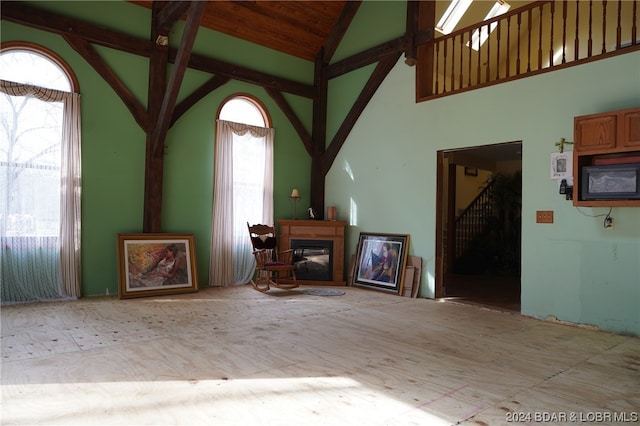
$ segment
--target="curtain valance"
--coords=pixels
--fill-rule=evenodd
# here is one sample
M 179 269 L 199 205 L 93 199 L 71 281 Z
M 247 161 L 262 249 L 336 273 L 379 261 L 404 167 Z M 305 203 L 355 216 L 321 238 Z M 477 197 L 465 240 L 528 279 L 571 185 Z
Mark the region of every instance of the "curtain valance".
M 0 80 L 0 92 L 2 92 L 12 96 L 31 96 L 43 101 L 56 102 L 61 102 L 70 98 L 75 93 L 57 90 L 53 89 L 49 89 L 31 85 L 4 80 Z

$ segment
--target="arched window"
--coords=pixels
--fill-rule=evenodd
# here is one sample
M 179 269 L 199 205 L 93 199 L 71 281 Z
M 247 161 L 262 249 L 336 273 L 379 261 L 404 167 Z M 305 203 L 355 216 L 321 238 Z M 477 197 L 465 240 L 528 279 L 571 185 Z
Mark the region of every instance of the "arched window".
M 77 81 L 70 70 L 58 56 L 46 49 L 31 45 L 5 44 L 0 50 L 0 120 L 2 127 L 0 134 L 0 236 L 1 242 L 0 269 L 3 303 L 80 296 L 80 126 Z
M 270 127 L 269 118 L 264 107 L 251 97 L 239 95 L 231 98 L 224 102 L 219 112 L 218 119 L 228 121 L 262 127 Z
M 218 115 L 216 135 L 214 185 L 214 197 L 209 286 L 223 286 L 247 283 L 251 278 L 255 265 L 248 233 L 247 223 L 255 224 L 260 223 L 273 224 L 273 146 L 274 130 L 270 127 L 270 121 L 265 109 L 257 100 L 246 95 L 236 95 L 223 102 Z

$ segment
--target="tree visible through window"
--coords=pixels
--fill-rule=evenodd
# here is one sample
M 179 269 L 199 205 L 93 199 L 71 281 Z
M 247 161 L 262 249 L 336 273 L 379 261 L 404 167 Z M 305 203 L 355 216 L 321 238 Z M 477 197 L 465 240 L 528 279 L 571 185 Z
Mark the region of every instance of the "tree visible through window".
M 61 138 L 63 114 L 63 103 L 43 101 L 30 96 L 13 96 L 2 94 L 0 119 L 3 129 L 0 146 L 0 198 L 3 202 L 3 207 L 0 213 L 0 233 L 4 236 L 57 236 L 59 229 Z M 60 90 L 70 91 L 70 84 L 65 72 L 47 58 L 37 53 L 25 51 L 10 51 L 0 55 L 0 79 Z
M 61 206 L 69 205 L 69 199 L 79 208 L 79 197 L 75 198 L 74 191 L 79 192 L 79 185 L 68 185 L 70 176 L 74 182 L 79 174 L 79 132 L 70 129 L 79 129 L 79 116 L 76 98 L 72 92 L 72 81 L 63 67 L 50 57 L 35 50 L 11 48 L 0 51 L 0 124 L 3 128 L 0 132 L 0 237 L 2 241 L 2 258 L 0 262 L 0 273 L 2 277 L 2 302 L 58 298 L 64 295 L 78 295 L 73 291 L 66 291 L 61 265 L 65 256 L 60 252 L 64 241 L 77 239 L 73 228 L 62 238 L 61 231 L 68 228 L 61 223 Z M 77 165 L 70 166 L 69 155 L 77 157 Z M 72 148 L 70 140 L 78 145 Z M 63 192 L 63 188 L 69 190 L 71 194 Z

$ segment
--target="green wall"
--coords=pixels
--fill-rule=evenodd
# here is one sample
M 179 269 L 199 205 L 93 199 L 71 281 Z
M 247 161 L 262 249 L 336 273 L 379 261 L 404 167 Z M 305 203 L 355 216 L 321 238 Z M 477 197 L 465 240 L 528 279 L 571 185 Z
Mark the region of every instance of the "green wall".
M 602 217 L 593 217 L 607 212 L 608 208 L 577 208 L 558 194 L 557 183 L 549 178 L 550 154 L 558 149 L 553 144 L 562 137 L 573 141 L 573 116 L 640 106 L 640 53 L 636 52 L 592 63 L 418 104 L 414 100 L 414 69 L 405 65 L 401 59 L 382 85 L 359 120 L 337 158 L 327 178 L 326 205 L 337 205 L 339 219 L 349 220 L 346 251 L 348 257 L 355 252 L 359 232 L 379 232 L 411 234 L 410 254 L 423 257 L 422 297 L 433 297 L 435 285 L 436 152 L 440 150 L 514 141 L 523 142 L 522 259 L 522 313 L 541 318 L 553 316 L 562 321 L 595 325 L 603 330 L 640 335 L 640 208 L 613 208 L 614 230 L 603 230 Z M 554 210 L 554 224 L 535 224 L 535 210 Z
M 96 72 L 60 36 L 2 21 L 1 34 L 2 41 L 28 41 L 51 49 L 69 64 L 78 77 L 81 95 L 82 124 L 82 292 L 84 296 L 116 294 L 118 290 L 116 240 L 117 233 L 136 233 L 142 231 L 145 143 L 145 135 L 121 100 Z M 276 133 L 274 153 L 274 214 L 276 218 L 292 218 L 293 207 L 288 197 L 293 186 L 299 189 L 303 197 L 298 207 L 302 209 L 308 203 L 310 160 L 299 137 L 283 113 L 261 87 L 232 81 L 207 96 L 180 118 L 169 131 L 166 146 L 162 223 L 163 232 L 193 233 L 195 237 L 199 285 L 206 286 L 208 282 L 213 185 L 215 118 L 221 101 L 235 93 L 251 94 L 260 99 L 269 111 Z M 312 64 L 210 31 L 200 31 L 194 50 L 201 54 L 213 56 L 242 65 L 305 83 L 312 82 Z M 38 2 L 34 5 L 62 14 L 108 26 L 144 38 L 149 28 L 149 10 L 124 2 L 75 2 Z M 99 52 L 142 104 L 146 106 L 148 59 L 97 46 Z M 311 129 L 311 100 L 285 94 L 310 133 Z M 179 97 L 179 101 L 212 76 L 190 69 L 186 74 Z M 180 42 L 180 25 L 172 36 L 172 43 Z M 251 58 L 259 60 L 255 66 L 250 62 Z
M 538 317 L 556 316 L 559 320 L 592 325 L 615 332 L 640 335 L 640 208 L 614 208 L 615 229 L 604 231 L 600 218 L 589 217 L 608 211 L 600 208 L 576 208 L 557 193 L 557 183 L 549 179 L 549 156 L 558 138 L 573 139 L 573 116 L 640 105 L 640 56 L 638 52 L 419 104 L 414 101 L 415 70 L 400 60 L 369 103 L 336 159 L 326 181 L 326 205 L 337 205 L 339 219 L 347 220 L 346 261 L 355 250 L 359 232 L 410 233 L 410 254 L 423 257 L 422 297 L 434 297 L 436 153 L 440 150 L 514 141 L 523 142 L 522 313 Z M 82 95 L 83 227 L 83 294 L 89 296 L 117 292 L 116 233 L 142 231 L 143 168 L 145 136 L 115 93 L 62 38 L 2 21 L 2 41 L 25 40 L 49 47 L 65 59 L 78 75 Z M 258 87 L 233 81 L 207 96 L 183 116 L 169 132 L 165 167 L 163 231 L 195 233 L 199 281 L 207 285 L 212 198 L 214 119 L 221 101 L 237 91 L 256 95 L 267 106 L 276 129 L 275 168 L 275 218 L 292 217 L 292 206 L 287 194 L 296 186 L 304 196 L 299 208 L 308 202 L 310 161 L 294 129 L 273 101 Z M 200 31 L 194 48 L 197 52 L 298 81 L 312 83 L 313 64 L 209 31 Z M 405 22 L 405 1 L 364 1 L 334 58 L 340 59 L 403 34 Z M 148 10 L 122 2 L 41 2 L 37 5 L 102 24 L 143 37 L 148 29 Z M 372 69 L 372 65 L 329 82 L 328 141 L 332 138 Z M 102 48 L 100 52 L 142 102 L 146 104 L 147 60 Z M 285 95 L 310 132 L 312 102 L 292 95 Z M 209 78 L 206 74 L 188 71 L 180 99 Z M 535 224 L 535 210 L 554 210 L 555 224 Z M 179 25 L 171 42 L 179 40 Z

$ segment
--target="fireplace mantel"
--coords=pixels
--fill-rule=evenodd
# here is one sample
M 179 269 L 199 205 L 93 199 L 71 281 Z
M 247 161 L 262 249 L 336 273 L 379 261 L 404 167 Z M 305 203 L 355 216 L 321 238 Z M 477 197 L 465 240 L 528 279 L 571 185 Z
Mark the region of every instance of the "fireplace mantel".
M 346 284 L 344 276 L 344 230 L 346 225 L 346 221 L 308 220 L 287 220 L 283 219 L 278 221 L 280 229 L 279 244 L 281 250 L 286 250 L 291 248 L 291 240 L 310 240 L 333 241 L 332 263 L 333 267 L 332 280 L 328 281 L 297 280 L 302 284 L 343 286 Z

